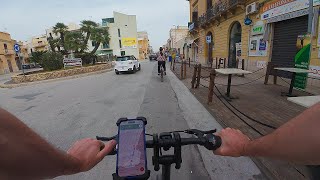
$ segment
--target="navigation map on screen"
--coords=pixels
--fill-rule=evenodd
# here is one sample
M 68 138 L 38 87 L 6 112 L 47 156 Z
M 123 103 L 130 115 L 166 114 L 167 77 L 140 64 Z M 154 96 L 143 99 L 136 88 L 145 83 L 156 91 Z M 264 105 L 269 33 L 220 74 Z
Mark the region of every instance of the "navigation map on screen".
M 138 121 L 134 120 L 135 121 L 127 121 L 120 124 L 119 136 L 118 159 L 118 176 L 123 177 L 136 176 L 145 174 L 145 167 L 146 167 L 144 143 L 145 143 L 144 124 L 142 121 Z

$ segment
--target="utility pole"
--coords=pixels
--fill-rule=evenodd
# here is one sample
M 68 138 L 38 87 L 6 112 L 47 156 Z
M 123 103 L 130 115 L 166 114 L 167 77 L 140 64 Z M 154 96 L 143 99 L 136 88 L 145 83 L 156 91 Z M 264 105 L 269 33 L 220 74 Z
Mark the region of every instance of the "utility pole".
M 311 35 L 312 31 L 312 27 L 313 13 L 313 0 L 309 0 L 309 8 L 308 23 L 308 33 L 310 33 Z

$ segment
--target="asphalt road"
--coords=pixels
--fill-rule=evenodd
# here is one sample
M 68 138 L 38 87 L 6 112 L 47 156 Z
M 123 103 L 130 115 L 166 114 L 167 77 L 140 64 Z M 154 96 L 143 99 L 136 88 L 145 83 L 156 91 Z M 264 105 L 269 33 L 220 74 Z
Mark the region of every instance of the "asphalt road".
M 117 131 L 116 122 L 118 118 L 144 116 L 148 119 L 147 132 L 151 134 L 165 131 L 180 130 L 191 128 L 211 129 L 216 128 L 221 129 L 221 127 L 205 109 L 192 95 L 187 89 L 170 71 L 162 83 L 156 73 L 156 62 L 142 62 L 142 71 L 132 74 L 126 74 L 116 75 L 112 72 L 100 74 L 74 79 L 44 83 L 10 89 L 0 89 L 0 106 L 14 114 L 43 137 L 59 149 L 67 150 L 73 142 L 82 138 L 93 137 L 97 135 L 106 136 L 113 136 Z M 190 146 L 182 149 L 183 164 L 180 170 L 176 170 L 172 167 L 172 179 L 199 179 L 203 180 L 210 179 L 260 179 L 260 172 L 249 158 L 228 158 L 215 156 L 207 150 L 194 146 Z M 70 176 L 60 177 L 55 179 L 92 179 L 96 180 L 111 179 L 111 174 L 115 172 L 116 157 L 106 157 L 100 164 L 88 172 Z M 151 163 L 151 149 L 148 153 L 149 170 L 153 170 Z M 159 172 L 152 171 L 152 179 L 157 179 Z

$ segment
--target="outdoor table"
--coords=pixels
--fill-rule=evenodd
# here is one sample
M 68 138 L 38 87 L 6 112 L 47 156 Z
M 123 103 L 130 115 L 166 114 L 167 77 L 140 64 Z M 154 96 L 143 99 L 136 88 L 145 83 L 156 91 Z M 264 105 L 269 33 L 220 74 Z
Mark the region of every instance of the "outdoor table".
M 305 107 L 308 108 L 320 102 L 320 96 L 303 96 L 299 97 L 287 97 L 288 101 L 290 101 Z
M 313 71 L 311 71 L 306 69 L 294 68 L 285 68 L 277 67 L 279 68 L 274 68 L 275 70 L 279 70 L 284 71 L 291 72 L 293 73 L 291 79 L 290 87 L 289 89 L 289 93 L 281 93 L 284 94 L 289 97 L 290 97 L 294 96 L 292 94 L 294 83 L 296 76 L 297 73 L 309 73 Z
M 228 99 L 228 100 L 232 99 L 230 95 L 231 85 L 232 79 L 232 75 L 237 74 L 249 74 L 253 72 L 242 70 L 243 69 L 231 68 L 225 68 L 223 69 L 215 69 L 216 72 L 220 74 L 227 75 L 228 75 L 228 83 L 226 96 Z

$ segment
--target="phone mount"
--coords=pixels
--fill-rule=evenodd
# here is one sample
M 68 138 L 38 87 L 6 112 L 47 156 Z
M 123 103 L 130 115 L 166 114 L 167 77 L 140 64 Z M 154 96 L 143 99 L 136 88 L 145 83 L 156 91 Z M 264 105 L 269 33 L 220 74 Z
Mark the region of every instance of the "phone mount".
M 154 149 L 153 147 L 154 152 L 154 156 L 152 158 L 152 162 L 154 166 L 154 170 L 157 171 L 161 170 L 160 169 L 160 165 L 166 166 L 170 166 L 171 164 L 175 164 L 175 168 L 178 169 L 180 169 L 182 161 L 181 154 L 181 138 L 179 133 L 175 132 L 171 133 L 161 133 L 159 137 L 157 134 L 155 134 L 153 135 Z M 159 139 L 163 139 L 168 140 L 174 139 L 175 144 L 174 147 L 174 154 L 172 155 L 162 155 L 162 152 L 160 155 L 160 151 L 161 147 L 159 143 Z M 164 151 L 168 151 L 170 148 L 170 146 L 166 147 L 162 147 Z
M 113 178 L 113 180 L 148 180 L 150 176 L 150 170 L 147 170 L 147 168 L 145 174 L 139 176 L 129 177 L 121 177 L 116 173 L 112 174 Z M 144 122 L 144 125 L 147 125 L 147 121 L 145 117 L 138 117 L 134 119 L 122 118 L 119 119 L 116 124 L 117 124 L 118 127 L 122 122 L 133 120 L 140 120 Z
M 116 124 L 117 124 L 118 127 L 122 122 L 133 120 L 140 120 L 144 122 L 144 125 L 147 125 L 147 121 L 145 117 L 138 117 L 134 119 L 122 118 L 119 119 Z

